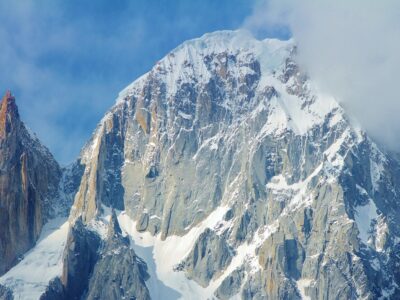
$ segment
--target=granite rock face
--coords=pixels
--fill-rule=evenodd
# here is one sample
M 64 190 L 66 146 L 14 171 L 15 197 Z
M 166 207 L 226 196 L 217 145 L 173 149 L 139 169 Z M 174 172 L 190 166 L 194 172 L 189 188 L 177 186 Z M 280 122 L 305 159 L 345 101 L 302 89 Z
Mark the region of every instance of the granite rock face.
M 229 300 L 230 299 L 236 295 L 241 291 L 241 288 L 245 278 L 244 274 L 245 276 L 244 270 L 239 268 L 239 269 L 234 270 L 231 274 L 224 279 L 218 288 L 215 292 L 215 296 L 219 299 L 225 300 Z
M 134 251 L 130 247 L 130 243 L 129 238 L 122 236 L 115 213 L 113 213 L 110 221 L 107 239 L 104 244 L 100 253 L 100 257 L 96 264 L 92 275 L 90 279 L 88 291 L 87 295 L 84 299 L 142 299 L 146 300 L 150 299 L 149 292 L 146 286 L 145 282 L 149 277 L 146 264 L 141 259 L 137 257 Z
M 40 144 L 36 137 L 30 134 L 20 119 L 15 99 L 8 91 L 1 101 L 0 116 L 0 275 L 4 273 L 17 263 L 20 257 L 35 244 L 43 225 L 48 219 L 56 214 L 59 207 L 58 189 L 61 176 L 61 169 L 48 150 Z
M 193 249 L 180 267 L 186 270 L 188 277 L 189 278 L 194 280 L 202 286 L 207 286 L 212 278 L 217 277 L 230 263 L 234 252 L 232 248 L 230 248 L 223 236 L 219 236 L 209 229 L 207 229 L 202 233 L 201 233 L 195 244 Z
M 108 226 L 107 237 L 103 240 L 97 233 L 84 226 L 83 222 L 80 218 L 76 220 L 69 233 L 64 255 L 63 272 L 61 278 L 57 278 L 50 283 L 48 288 L 42 296 L 42 300 L 51 299 L 95 299 L 99 300 L 104 299 L 150 299 L 149 292 L 146 286 L 145 282 L 149 277 L 146 264 L 140 259 L 130 247 L 130 243 L 129 238 L 123 236 L 114 211 Z
M 83 294 L 87 291 L 89 279 L 93 272 L 94 267 L 99 257 L 99 250 L 101 243 L 101 238 L 95 233 L 89 230 L 85 227 L 80 219 L 78 219 L 70 230 L 65 248 L 63 263 L 63 271 L 61 279 L 62 284 L 64 287 L 66 299 L 81 299 Z

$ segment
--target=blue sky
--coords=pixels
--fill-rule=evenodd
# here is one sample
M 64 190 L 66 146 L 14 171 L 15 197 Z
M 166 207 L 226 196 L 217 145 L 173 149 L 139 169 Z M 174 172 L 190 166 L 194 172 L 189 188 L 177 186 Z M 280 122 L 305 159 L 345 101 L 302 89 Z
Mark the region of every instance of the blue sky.
M 238 29 L 252 12 L 255 1 L 243 0 L 202 0 L 172 1 L 160 0 L 110 1 L 100 0 L 66 1 L 46 0 L 30 1 L 26 0 L 14 1 L 0 0 L 0 43 L 0 88 L 4 91 L 10 88 L 16 96 L 22 117 L 25 122 L 50 149 L 59 161 L 64 164 L 73 161 L 105 112 L 114 102 L 119 91 L 136 78 L 151 68 L 154 63 L 175 47 L 185 40 L 200 36 L 207 32 L 224 29 Z

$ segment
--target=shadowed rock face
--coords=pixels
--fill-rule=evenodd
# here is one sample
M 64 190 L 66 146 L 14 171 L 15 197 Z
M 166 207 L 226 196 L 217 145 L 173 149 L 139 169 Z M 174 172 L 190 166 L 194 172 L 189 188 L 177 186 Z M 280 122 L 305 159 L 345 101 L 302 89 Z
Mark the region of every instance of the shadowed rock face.
M 0 285 L 0 300 L 12 300 L 14 299 L 11 289 L 10 291 L 7 287 Z
M 95 233 L 85 228 L 80 218 L 78 219 L 70 230 L 67 241 L 64 253 L 63 266 L 63 273 L 61 279 L 61 281 L 64 287 L 65 295 L 66 299 L 80 299 L 87 289 L 89 280 L 99 256 L 99 250 L 101 243 L 100 237 Z
M 88 291 L 85 299 L 95 300 L 98 299 L 135 299 L 150 300 L 149 292 L 146 286 L 145 282 L 149 277 L 146 264 L 141 259 L 137 257 L 134 251 L 130 247 L 130 243 L 129 238 L 121 236 L 121 231 L 115 213 L 113 212 L 109 226 L 107 240 L 105 241 L 100 253 L 100 257 L 94 268 L 93 274 L 90 279 Z
M 8 91 L 1 101 L 0 116 L 0 274 L 4 273 L 17 262 L 19 257 L 34 245 L 40 233 L 42 226 L 53 213 L 56 208 L 57 190 L 61 174 L 59 166 L 47 149 L 41 145 L 39 141 L 29 133 L 20 119 L 15 99 Z
M 63 273 L 61 280 L 57 279 L 51 282 L 46 292 L 42 297 L 42 300 L 49 299 L 94 299 L 98 300 L 119 299 L 138 299 L 149 300 L 150 298 L 145 282 L 149 277 L 146 264 L 140 259 L 130 247 L 130 242 L 128 238 L 122 236 L 121 231 L 114 211 L 108 227 L 107 239 L 103 240 L 94 232 L 85 227 L 80 218 L 76 220 L 75 224 L 70 230 L 64 254 Z
M 44 293 L 41 295 L 40 300 L 56 300 L 54 299 L 61 300 L 68 300 L 67 296 L 66 295 L 65 289 L 59 277 L 57 277 L 50 281 Z

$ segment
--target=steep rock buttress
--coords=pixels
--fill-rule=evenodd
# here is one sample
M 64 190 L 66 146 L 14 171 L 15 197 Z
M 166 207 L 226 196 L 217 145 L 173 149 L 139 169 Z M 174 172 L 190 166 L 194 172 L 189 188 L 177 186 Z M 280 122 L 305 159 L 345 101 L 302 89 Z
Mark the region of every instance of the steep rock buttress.
M 8 91 L 1 101 L 0 116 L 0 276 L 18 262 L 19 258 L 34 245 L 41 231 L 42 226 L 52 214 L 54 207 L 52 201 L 56 198 L 58 186 L 61 175 L 60 167 L 46 148 L 41 145 L 37 139 L 30 134 L 20 119 L 15 99 Z

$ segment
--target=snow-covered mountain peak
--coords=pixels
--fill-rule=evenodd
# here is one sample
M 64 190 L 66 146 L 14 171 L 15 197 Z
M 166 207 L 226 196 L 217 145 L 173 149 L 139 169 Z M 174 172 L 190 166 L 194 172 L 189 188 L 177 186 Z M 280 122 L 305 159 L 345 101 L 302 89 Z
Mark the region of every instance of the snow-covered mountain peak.
M 326 121 L 326 115 L 330 116 L 327 125 L 331 127 L 344 120 L 344 112 L 333 97 L 322 93 L 318 89 L 299 68 L 296 62 L 295 44 L 292 40 L 284 41 L 273 39 L 258 40 L 245 31 L 222 31 L 206 34 L 199 38 L 187 41 L 173 50 L 163 58 L 148 72 L 133 82 L 120 93 L 115 106 L 104 116 L 88 144 L 84 147 L 81 157 L 83 162 L 88 162 L 99 150 L 102 132 L 108 132 L 115 112 L 121 112 L 129 107 L 129 114 L 138 121 L 145 133 L 153 135 L 167 135 L 172 144 L 181 130 L 196 131 L 202 127 L 218 126 L 232 129 L 244 122 L 263 124 L 258 137 L 270 135 L 279 136 L 289 131 L 297 135 L 304 135 L 312 128 Z M 166 112 L 165 117 L 159 117 Z
M 294 44 L 292 40 L 284 41 L 273 39 L 258 40 L 248 32 L 243 30 L 232 31 L 226 30 L 206 34 L 201 37 L 184 42 L 173 50 L 158 62 L 149 73 L 147 73 L 132 83 L 121 92 L 118 98 L 120 100 L 131 94 L 134 89 L 144 80 L 149 76 L 156 74 L 167 82 L 167 89 L 172 89 L 171 93 L 175 92 L 175 86 L 189 79 L 194 79 L 199 82 L 207 83 L 211 76 L 210 63 L 214 63 L 217 66 L 225 65 L 225 69 L 231 67 L 236 68 L 237 60 L 250 62 L 256 60 L 260 63 L 260 68 L 263 74 L 271 73 L 284 64 L 285 60 L 293 50 Z
M 205 54 L 220 53 L 228 52 L 231 53 L 236 53 L 240 51 L 249 52 L 254 52 L 256 53 L 266 51 L 272 52 L 284 48 L 290 48 L 294 45 L 292 40 L 285 41 L 283 40 L 273 39 L 257 40 L 250 32 L 243 30 L 237 30 L 233 31 L 229 30 L 224 30 L 205 34 L 201 37 L 186 41 L 170 52 L 176 54 L 189 48 L 192 48 Z
M 293 115 L 299 111 L 305 112 L 302 121 L 322 120 L 326 113 L 339 106 L 332 97 L 324 97 L 315 87 L 310 91 L 311 84 L 300 70 L 295 62 L 295 45 L 293 40 L 283 41 L 275 39 L 258 40 L 246 31 L 240 30 L 236 31 L 220 31 L 206 34 L 199 38 L 187 41 L 173 50 L 163 58 L 147 73 L 136 80 L 122 91 L 117 99 L 117 103 L 133 98 L 141 98 L 145 87 L 150 82 L 160 82 L 160 93 L 165 95 L 167 102 L 177 102 L 176 93 L 186 86 L 193 85 L 199 90 L 220 81 L 225 83 L 227 89 L 234 92 L 236 96 L 225 94 L 221 105 L 231 111 L 241 111 L 240 107 L 254 108 L 255 101 L 247 101 L 240 94 L 246 94 L 250 88 L 259 93 L 269 93 L 287 99 L 283 94 L 295 94 L 291 102 L 274 104 L 279 106 L 281 111 L 279 114 L 285 117 L 289 122 L 283 122 L 285 126 L 294 125 L 292 129 L 299 128 L 304 128 L 303 124 L 293 124 L 298 117 Z M 310 98 L 307 105 L 296 96 L 303 98 Z M 301 133 L 305 130 L 296 130 Z M 320 102 L 319 98 L 323 98 Z
M 162 59 L 147 73 L 132 83 L 121 93 L 117 102 L 101 120 L 92 138 L 84 148 L 75 173 L 71 171 L 71 185 L 79 184 L 70 216 L 72 228 L 66 242 L 61 279 L 50 282 L 47 299 L 55 299 L 52 293 L 65 293 L 64 298 L 72 299 L 87 295 L 87 299 L 135 298 L 140 299 L 280 299 L 390 299 L 399 294 L 400 208 L 400 167 L 397 159 L 381 151 L 367 136 L 348 121 L 344 111 L 332 96 L 322 93 L 296 62 L 296 51 L 292 41 L 257 40 L 243 32 L 224 31 L 209 34 L 182 44 Z M 110 219 L 119 230 L 106 234 Z M 16 291 L 14 276 L 6 285 Z M 111 219 L 111 207 L 116 210 Z M 119 293 L 111 297 L 109 291 Z

